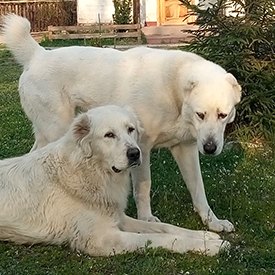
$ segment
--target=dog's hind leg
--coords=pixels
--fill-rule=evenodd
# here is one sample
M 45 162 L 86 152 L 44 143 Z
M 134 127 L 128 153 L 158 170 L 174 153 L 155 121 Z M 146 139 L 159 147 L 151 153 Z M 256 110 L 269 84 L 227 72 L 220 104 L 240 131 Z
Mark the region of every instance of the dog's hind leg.
M 73 118 L 73 116 L 72 115 L 71 119 L 66 120 L 66 121 L 61 119 L 60 117 L 57 117 L 57 121 L 52 121 L 49 119 L 47 124 L 42 127 L 37 127 L 35 122 L 33 127 L 34 131 L 35 138 L 35 142 L 32 149 L 33 150 L 43 147 L 49 143 L 55 141 L 64 135 L 69 128 L 71 122 Z
M 30 151 L 31 152 L 36 150 L 38 145 L 37 144 L 37 138 L 35 138 L 35 141 Z
M 60 138 L 68 129 L 75 115 L 75 106 L 63 88 L 57 89 L 55 83 L 52 83 L 46 79 L 42 80 L 34 74 L 23 74 L 20 79 L 19 91 L 20 93 L 20 102 L 27 116 L 32 123 L 35 137 L 35 143 L 33 146 L 32 151 L 42 147 Z
M 33 123 L 33 127 L 35 138 L 35 142 L 31 150 L 33 151 L 46 145 L 51 142 L 55 141 L 65 134 L 69 127 L 75 115 L 74 110 L 71 106 L 58 106 L 60 107 L 55 109 L 53 105 L 49 110 L 44 110 L 39 114 L 35 116 L 32 112 L 30 119 Z
M 39 131 L 34 125 L 33 129 L 34 128 L 35 141 L 32 148 L 31 147 L 31 152 L 36 150 L 37 149 L 41 148 L 45 146 L 52 141 L 58 139 L 58 135 L 59 135 L 62 136 L 62 134 L 60 135 L 60 133 L 55 131 L 56 137 L 55 137 L 51 135 L 47 135 L 49 134 L 44 135 L 44 131 Z M 51 130 L 54 131 L 54 129 Z M 65 134 L 65 131 L 64 132 Z
M 35 125 L 33 126 L 35 138 L 35 142 L 31 150 L 32 151 L 43 147 L 49 143 L 54 141 L 58 139 L 65 134 L 68 129 L 70 125 L 69 121 L 65 122 L 61 120 L 57 123 L 51 123 L 51 121 L 49 121 L 47 126 L 42 129 L 41 127 L 38 131 L 38 129 Z

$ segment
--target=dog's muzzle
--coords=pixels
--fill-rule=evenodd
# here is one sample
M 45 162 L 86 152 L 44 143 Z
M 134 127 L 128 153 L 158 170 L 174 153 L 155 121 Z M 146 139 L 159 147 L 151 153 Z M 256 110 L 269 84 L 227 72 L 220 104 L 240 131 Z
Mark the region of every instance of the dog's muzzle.
M 128 159 L 129 167 L 131 167 L 135 166 L 140 165 L 140 154 L 141 156 L 140 151 L 137 147 L 131 147 L 130 149 L 129 147 L 126 154 Z
M 140 150 L 136 147 L 131 147 L 130 149 L 129 147 L 126 153 L 128 160 L 128 168 L 137 166 L 141 164 L 141 158 L 140 160 L 141 155 Z M 114 166 L 112 166 L 112 170 L 116 173 L 120 173 L 122 171 Z

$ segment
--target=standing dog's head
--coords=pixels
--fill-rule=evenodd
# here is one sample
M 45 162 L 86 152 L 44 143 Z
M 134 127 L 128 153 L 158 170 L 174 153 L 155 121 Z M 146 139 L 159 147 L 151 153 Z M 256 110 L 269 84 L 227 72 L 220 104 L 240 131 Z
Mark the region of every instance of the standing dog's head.
M 141 164 L 141 152 L 137 143 L 141 130 L 137 119 L 134 113 L 127 108 L 123 108 L 115 105 L 108 105 L 95 108 L 90 110 L 86 113 L 79 115 L 72 124 L 72 133 L 77 145 L 80 149 L 80 152 L 83 156 L 83 158 L 92 158 L 105 170 L 115 173 L 119 173 L 128 169 L 129 168 Z
M 224 71 L 221 67 L 210 62 L 206 62 L 206 66 L 201 63 L 201 68 L 197 70 L 197 75 L 193 75 L 194 81 L 189 81 L 189 93 L 187 100 L 184 104 L 182 112 L 186 113 L 183 115 L 188 115 L 189 119 L 194 131 L 193 136 L 196 137 L 199 151 L 203 154 L 217 155 L 221 153 L 223 147 L 224 137 L 224 131 L 227 124 L 233 122 L 235 115 L 235 105 L 240 101 L 241 95 L 241 88 L 237 81 L 233 75 Z

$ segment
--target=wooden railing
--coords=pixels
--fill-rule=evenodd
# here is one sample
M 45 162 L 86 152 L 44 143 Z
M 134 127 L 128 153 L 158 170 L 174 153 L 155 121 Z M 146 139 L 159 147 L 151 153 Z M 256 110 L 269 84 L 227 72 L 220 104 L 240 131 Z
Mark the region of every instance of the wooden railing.
M 21 16 L 28 18 L 31 23 L 32 31 L 35 32 L 42 31 L 46 31 L 49 25 L 77 25 L 76 10 L 76 0 L 49 0 L 39 1 L 35 0 L 27 1 L 17 0 L 19 1 L 0 1 L 0 15 L 4 15 L 10 13 L 14 13 Z
M 100 40 L 106 38 L 110 38 L 114 39 L 114 45 L 116 45 L 116 40 L 123 38 L 135 38 L 138 44 L 141 44 L 141 24 L 127 24 L 123 25 L 107 24 L 91 24 L 93 25 L 75 26 L 48 26 L 48 36 L 49 40 L 58 39 L 98 39 Z

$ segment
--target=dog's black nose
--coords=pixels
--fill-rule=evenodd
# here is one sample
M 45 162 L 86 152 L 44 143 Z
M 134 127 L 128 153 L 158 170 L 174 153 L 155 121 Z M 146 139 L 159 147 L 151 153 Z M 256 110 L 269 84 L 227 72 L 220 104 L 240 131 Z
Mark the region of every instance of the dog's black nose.
M 138 148 L 134 147 L 133 148 L 129 148 L 127 151 L 127 156 L 129 160 L 129 162 L 135 162 L 139 160 L 140 156 L 140 150 Z
M 216 144 L 213 139 L 210 139 L 203 145 L 204 151 L 206 154 L 214 154 L 217 148 Z

